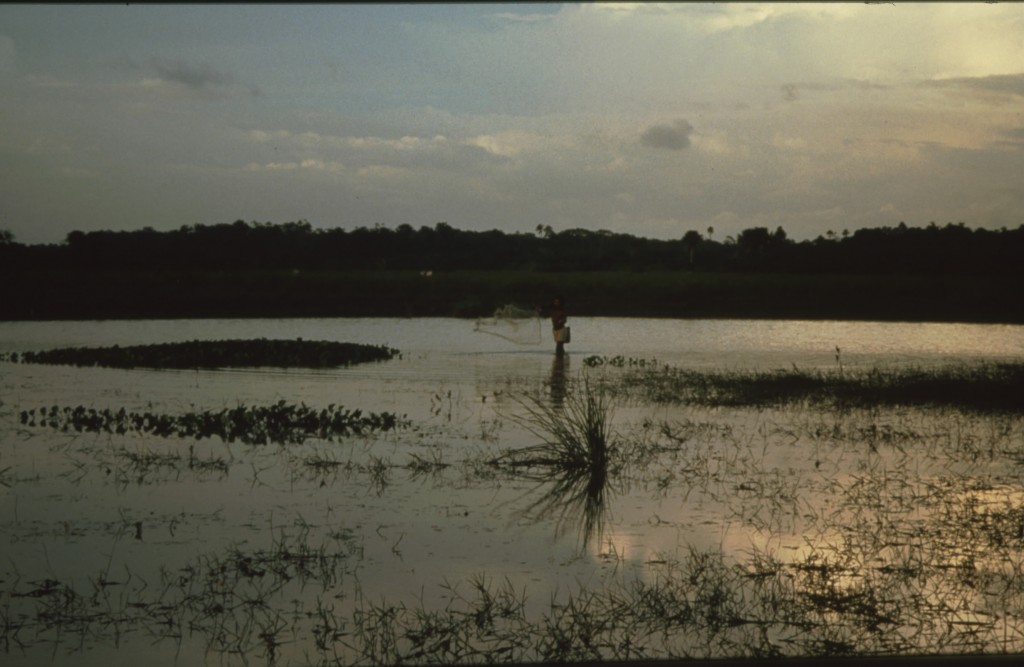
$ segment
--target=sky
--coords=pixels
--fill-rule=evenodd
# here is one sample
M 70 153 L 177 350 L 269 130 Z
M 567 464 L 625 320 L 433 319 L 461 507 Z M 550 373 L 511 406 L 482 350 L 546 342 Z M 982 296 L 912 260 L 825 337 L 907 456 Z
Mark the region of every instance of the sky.
M 694 3 L 187 5 L 0 5 L 0 226 L 24 244 L 59 243 L 72 231 L 158 229 L 248 221 L 281 223 L 305 219 L 318 228 L 449 224 L 458 229 L 533 233 L 538 225 L 619 232 L 660 239 L 678 238 L 691 229 L 719 241 L 752 227 L 782 228 L 796 241 L 868 227 L 957 223 L 992 229 L 1024 225 L 1024 3 L 914 3 Z

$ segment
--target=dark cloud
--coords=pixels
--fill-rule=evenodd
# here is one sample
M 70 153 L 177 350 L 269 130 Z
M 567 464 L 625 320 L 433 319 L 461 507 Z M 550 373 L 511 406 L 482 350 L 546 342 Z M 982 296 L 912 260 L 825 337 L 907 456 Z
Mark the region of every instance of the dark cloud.
M 653 148 L 676 150 L 686 149 L 690 144 L 690 137 L 694 128 L 686 119 L 678 119 L 670 125 L 655 125 L 644 131 L 640 137 L 642 145 Z
M 981 77 L 967 77 L 945 79 L 927 82 L 929 86 L 966 89 L 983 92 L 1024 96 L 1024 73 L 1017 74 L 996 75 Z
M 995 145 L 1006 149 L 1019 150 L 1024 146 L 1024 127 L 1018 127 L 1004 130 L 1000 133 L 1004 138 L 995 142 Z
M 239 84 L 232 75 L 217 70 L 205 62 L 198 62 L 192 63 L 181 60 L 167 60 L 155 57 L 151 62 L 161 79 L 178 83 L 198 92 L 225 91 Z M 255 86 L 245 85 L 251 94 L 257 95 L 261 92 Z
M 864 91 L 887 90 L 889 86 L 869 81 L 857 79 L 836 79 L 827 82 L 817 81 L 789 82 L 780 86 L 780 91 L 784 101 L 791 102 L 802 98 L 805 93 L 812 95 L 816 93 L 853 90 Z

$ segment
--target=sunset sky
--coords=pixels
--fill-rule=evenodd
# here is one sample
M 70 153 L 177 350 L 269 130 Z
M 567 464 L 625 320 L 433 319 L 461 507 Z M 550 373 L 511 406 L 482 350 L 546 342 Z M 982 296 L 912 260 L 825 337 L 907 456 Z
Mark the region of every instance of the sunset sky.
M 865 227 L 955 222 L 988 229 L 1024 225 L 1024 3 L 656 4 L 526 4 L 206 5 L 0 5 L 0 225 L 22 243 L 60 243 L 71 230 L 173 228 L 246 220 L 284 222 L 302 219 L 323 228 L 446 222 L 459 229 L 532 232 L 538 224 L 671 238 L 713 227 L 716 240 L 753 226 L 783 227 L 794 240 Z

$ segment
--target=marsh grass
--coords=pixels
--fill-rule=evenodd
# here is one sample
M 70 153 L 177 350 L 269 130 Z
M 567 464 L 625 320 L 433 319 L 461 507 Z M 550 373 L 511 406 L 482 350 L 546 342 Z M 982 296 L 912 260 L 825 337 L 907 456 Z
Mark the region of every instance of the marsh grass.
M 526 415 L 513 418 L 542 441 L 540 444 L 510 451 L 494 461 L 516 467 L 525 466 L 537 466 L 557 469 L 590 471 L 606 469 L 616 450 L 615 437 L 611 427 L 613 409 L 607 392 L 584 377 L 571 388 L 561 405 L 552 405 L 535 396 L 525 396 L 519 403 Z
M 641 488 L 661 500 L 652 519 L 683 536 L 700 521 L 717 522 L 757 536 L 748 552 L 676 544 L 675 551 L 653 554 L 640 567 L 594 568 L 585 579 L 527 603 L 529 589 L 482 575 L 454 583 L 425 581 L 419 602 L 372 597 L 342 587 L 358 577 L 360 533 L 332 516 L 329 526 L 273 525 L 256 538 L 179 562 L 162 563 L 157 577 L 109 567 L 86 581 L 57 574 L 0 577 L 0 647 L 6 651 L 80 655 L 91 647 L 153 644 L 166 657 L 166 643 L 206 647 L 207 658 L 227 663 L 374 664 L 485 664 L 649 659 L 1006 652 L 1024 650 L 1024 504 L 1017 465 L 1024 460 L 1020 414 L 878 407 L 867 388 L 895 381 L 846 367 L 839 371 L 811 373 L 809 385 L 787 393 L 768 381 L 747 396 L 724 381 L 755 384 L 762 374 L 719 373 L 725 380 L 703 380 L 712 405 L 784 405 L 786 410 L 662 409 L 635 430 L 615 418 L 616 394 L 582 376 L 558 405 L 529 396 L 520 400 L 518 420 L 540 443 L 498 454 L 488 449 L 462 460 L 448 441 L 425 450 L 388 449 L 409 457 L 392 459 L 325 444 L 280 449 L 278 459 L 317 480 L 357 472 L 379 493 L 396 482 L 397 470 L 448 491 L 451 472 L 474 491 L 512 479 L 538 482 L 515 516 L 555 521 L 559 535 L 575 526 L 585 547 L 605 531 L 611 497 L 629 483 L 631 505 L 649 501 L 632 493 Z M 78 438 L 65 410 L 56 406 L 25 413 L 22 426 L 51 428 L 140 477 L 188 469 L 219 471 L 220 458 L 108 446 L 124 438 Z M 118 414 L 83 411 L 83 431 L 117 433 Z M 140 530 L 142 510 L 117 524 L 118 535 Z M 24 476 L 0 465 L 0 484 L 21 484 Z M 976 369 L 946 382 L 976 383 Z M 610 371 L 606 379 L 617 392 L 628 387 Z M 680 401 L 678 388 L 668 384 L 664 400 Z M 60 538 L 83 535 L 84 527 L 71 525 Z M 637 377 L 677 372 L 645 368 Z M 26 524 L 17 538 L 37 537 Z M 404 532 L 390 547 L 397 557 Z M 853 397 L 840 398 L 849 380 Z M 684 515 L 713 508 L 698 519 Z M 423 439 L 400 443 L 421 448 Z
M 288 537 L 280 532 L 270 548 L 211 555 L 162 575 L 158 587 L 149 587 L 130 577 L 82 592 L 56 579 L 17 583 L 5 595 L 6 622 L 0 625 L 6 646 L 31 647 L 41 642 L 72 646 L 104 637 L 141 633 L 156 642 L 202 637 L 211 653 L 272 657 L 289 642 L 307 646 L 305 657 L 319 664 L 508 664 L 680 658 L 818 656 L 859 654 L 910 655 L 925 649 L 954 653 L 1020 649 L 1024 638 L 1019 589 L 1001 589 L 993 571 L 979 561 L 948 561 L 924 542 L 884 560 L 870 557 L 857 542 L 840 542 L 787 562 L 764 549 L 734 561 L 720 551 L 691 549 L 678 558 L 662 557 L 649 580 L 612 577 L 599 586 L 577 584 L 553 595 L 533 613 L 527 613 L 527 590 L 479 575 L 462 582 L 439 584 L 446 601 L 440 607 L 370 600 L 358 594 L 350 610 L 340 611 L 333 593 L 351 555 L 311 545 L 301 532 Z M 318 589 L 315 598 L 284 612 L 279 601 L 297 584 Z
M 989 601 L 991 612 L 968 612 L 978 601 L 978 586 L 963 575 L 964 568 L 926 561 L 923 567 L 903 567 L 903 563 L 879 564 L 848 544 L 828 550 L 812 550 L 801 559 L 786 563 L 767 551 L 753 551 L 746 560 L 732 561 L 718 551 L 691 550 L 678 559 L 664 557 L 650 582 L 638 579 L 608 581 L 603 588 L 580 588 L 555 595 L 542 613 L 529 617 L 522 611 L 525 598 L 504 587 L 474 584 L 471 596 L 453 596 L 446 608 L 435 610 L 383 603 L 366 605 L 354 617 L 353 647 L 371 664 L 433 663 L 558 662 L 681 658 L 815 656 L 862 654 L 907 655 L 926 649 L 964 654 L 988 648 L 1020 649 L 1023 619 L 1012 597 Z
M 95 642 L 119 643 L 131 635 L 147 637 L 154 643 L 169 642 L 180 644 L 185 640 L 198 638 L 206 642 L 206 651 L 228 656 L 263 655 L 271 665 L 283 645 L 295 640 L 296 627 L 307 628 L 302 620 L 316 616 L 295 599 L 300 591 L 312 586 L 325 597 L 331 597 L 345 578 L 356 571 L 360 550 L 350 538 L 317 543 L 307 525 L 285 528 L 270 528 L 271 542 L 266 548 L 230 547 L 222 552 L 202 555 L 177 568 L 162 567 L 158 579 L 147 581 L 128 570 L 114 578 L 109 571 L 91 579 L 88 586 L 80 586 L 52 577 L 29 581 L 14 580 L 0 595 L 0 645 L 21 650 L 48 644 L 75 652 Z
M 1024 412 L 1024 363 L 982 363 L 974 365 L 954 365 L 929 369 L 913 367 L 908 368 L 856 370 L 840 366 L 830 370 L 781 369 L 770 371 L 697 371 L 668 366 L 653 369 L 633 370 L 623 375 L 618 382 L 618 391 L 662 403 L 683 403 L 732 406 L 775 406 L 798 403 L 829 407 L 859 407 L 883 405 L 954 407 L 981 411 Z
M 83 586 L 54 575 L 37 579 L 7 578 L 0 583 L 0 643 L 13 651 L 53 645 L 56 652 L 138 638 L 147 643 L 205 643 L 209 656 L 226 662 L 290 660 L 304 664 L 485 664 L 614 660 L 1007 652 L 1024 651 L 1024 500 L 1014 475 L 1001 485 L 983 476 L 967 454 L 996 451 L 993 468 L 1020 437 L 1021 420 L 1013 416 L 890 410 L 759 412 L 758 422 L 720 421 L 722 410 L 690 411 L 684 420 L 644 423 L 643 453 L 632 454 L 634 434 L 605 425 L 606 482 L 625 471 L 652 480 L 671 472 L 673 490 L 696 494 L 700 503 L 722 503 L 730 521 L 753 527 L 767 540 L 742 551 L 676 545 L 675 551 L 653 554 L 642 570 L 597 573 L 586 581 L 562 586 L 546 599 L 527 598 L 531 589 L 481 575 L 457 582 L 426 582 L 420 601 L 341 595 L 341 581 L 357 579 L 358 533 L 338 531 L 338 539 L 317 539 L 317 527 L 298 523 L 270 527 L 259 546 L 240 543 L 164 569 L 150 580 L 109 569 Z M 542 444 L 490 458 L 477 482 L 496 472 L 539 480 L 553 505 L 533 501 L 535 513 L 578 521 L 558 500 L 558 461 L 569 461 L 564 471 L 584 471 L 572 479 L 600 481 L 585 460 L 541 450 L 562 445 L 531 416 Z M 817 447 L 838 457 L 859 450 L 860 462 L 842 475 L 814 477 L 776 468 L 762 450 L 762 438 L 772 446 Z M 372 456 L 357 465 L 371 480 L 382 470 L 446 470 L 439 453 L 398 463 Z M 931 467 L 888 466 L 862 444 L 870 428 L 876 428 L 878 449 L 904 447 L 930 462 Z M 585 415 L 588 396 L 610 416 L 610 401 L 602 388 L 579 385 L 571 399 Z M 309 457 L 313 468 L 343 469 L 349 462 L 326 453 Z M 796 502 L 815 483 L 827 486 L 827 503 Z M 806 516 L 799 532 L 779 524 L 797 505 Z M 528 403 L 552 419 L 564 417 L 554 407 Z M 784 534 L 803 536 L 781 548 L 771 537 Z
M 559 404 L 551 404 L 535 396 L 527 395 L 518 402 L 524 414 L 513 418 L 540 440 L 540 444 L 508 451 L 490 461 L 490 465 L 500 467 L 537 482 L 546 489 L 543 495 L 527 504 L 525 515 L 534 520 L 555 517 L 557 535 L 561 536 L 572 526 L 578 526 L 581 549 L 595 536 L 599 542 L 605 528 L 611 484 L 619 453 L 616 437 L 611 425 L 613 410 L 610 400 L 602 387 L 593 384 L 584 375 L 571 389 Z

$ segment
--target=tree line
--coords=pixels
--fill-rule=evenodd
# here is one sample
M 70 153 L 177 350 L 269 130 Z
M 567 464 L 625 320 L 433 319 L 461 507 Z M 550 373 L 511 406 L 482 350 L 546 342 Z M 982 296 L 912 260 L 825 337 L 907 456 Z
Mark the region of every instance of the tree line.
M 444 222 L 415 229 L 411 225 L 318 229 L 306 221 L 275 223 L 237 221 L 225 224 L 189 225 L 170 231 L 157 230 L 70 232 L 62 244 L 20 245 L 9 231 L 0 230 L 0 263 L 9 268 L 79 270 L 415 270 L 419 271 L 496 270 L 557 272 L 686 270 L 717 272 L 758 272 L 811 274 L 903 274 L 1024 275 L 1024 224 L 1015 229 L 969 229 L 964 223 L 910 227 L 905 224 L 824 235 L 809 241 L 792 241 L 782 228 L 749 227 L 733 237 L 717 240 L 711 227 L 703 233 L 691 229 L 675 240 L 655 240 L 622 233 L 573 229 L 556 232 L 549 226 L 538 225 L 534 233 L 458 230 Z

